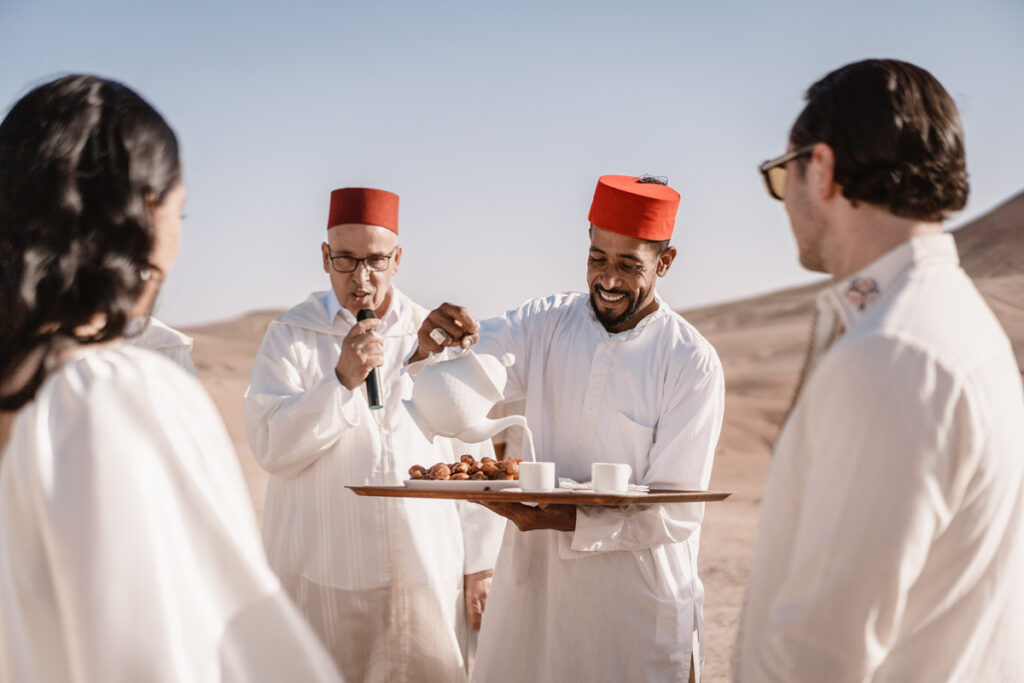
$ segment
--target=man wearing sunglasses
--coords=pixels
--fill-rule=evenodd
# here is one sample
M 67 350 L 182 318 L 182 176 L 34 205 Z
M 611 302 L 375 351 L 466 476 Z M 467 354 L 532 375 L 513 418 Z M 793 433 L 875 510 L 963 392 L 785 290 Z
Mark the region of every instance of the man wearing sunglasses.
M 968 188 L 961 123 L 952 99 L 930 72 L 895 60 L 870 60 L 843 66 L 809 88 L 806 105 L 790 131 L 788 154 L 760 166 L 771 195 L 784 202 L 804 267 L 832 275 L 833 281 L 818 297 L 812 342 L 792 410 L 778 439 L 765 492 L 738 646 L 737 681 L 1024 681 L 1024 590 L 1024 405 L 1018 368 L 1006 335 L 959 264 L 953 237 L 942 232 L 942 221 L 965 204 Z
M 411 381 L 400 373 L 402 361 L 416 343 L 416 333 L 427 312 L 392 285 L 403 253 L 398 241 L 398 195 L 377 188 L 342 188 L 331 194 L 326 242 L 321 247 L 323 269 L 330 279 L 331 289 L 315 293 L 271 323 L 253 366 L 245 399 L 247 437 L 257 460 L 270 474 L 263 519 L 263 537 L 270 562 L 284 586 L 324 642 L 347 681 L 465 681 L 473 634 L 480 622 L 503 522 L 485 509 L 459 502 L 356 497 L 345 485 L 401 485 L 411 465 L 456 462 L 462 454 L 494 455 L 488 445 L 469 446 L 447 439 L 426 440 L 400 402 Z M 376 369 L 377 391 L 367 391 L 367 378 Z

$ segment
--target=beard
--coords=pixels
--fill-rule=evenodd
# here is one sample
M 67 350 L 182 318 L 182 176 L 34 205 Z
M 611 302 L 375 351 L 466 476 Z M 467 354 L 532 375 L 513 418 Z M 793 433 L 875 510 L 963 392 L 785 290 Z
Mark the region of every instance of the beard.
M 595 315 L 604 328 L 609 331 L 627 322 L 638 313 L 647 297 L 647 291 L 642 289 L 635 293 L 622 290 L 607 290 L 597 285 L 590 287 L 590 304 Z M 612 315 L 600 309 L 596 296 L 597 290 L 613 295 L 624 295 L 627 304 L 624 312 L 618 315 Z

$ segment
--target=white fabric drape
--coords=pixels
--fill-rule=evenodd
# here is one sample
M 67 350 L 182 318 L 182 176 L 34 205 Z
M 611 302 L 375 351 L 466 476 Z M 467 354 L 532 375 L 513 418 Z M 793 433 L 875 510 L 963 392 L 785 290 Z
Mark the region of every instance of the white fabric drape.
M 290 680 L 339 681 L 328 656 L 283 591 L 263 555 L 253 511 L 231 443 L 215 409 L 197 381 L 156 353 L 121 345 L 81 349 L 48 378 L 33 401 L 19 412 L 0 466 L 0 682 L 58 681 L 75 683 Z

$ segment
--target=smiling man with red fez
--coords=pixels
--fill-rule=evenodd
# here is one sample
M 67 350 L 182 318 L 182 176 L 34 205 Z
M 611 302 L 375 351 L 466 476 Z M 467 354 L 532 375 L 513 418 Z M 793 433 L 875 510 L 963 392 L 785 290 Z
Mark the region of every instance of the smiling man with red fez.
M 505 399 L 523 399 L 539 459 L 555 461 L 558 476 L 587 482 L 593 462 L 616 462 L 631 465 L 634 483 L 668 489 L 707 489 L 724 410 L 724 379 L 719 359 L 709 343 L 655 294 L 655 281 L 668 273 L 677 251 L 669 244 L 680 196 L 668 186 L 628 176 L 605 176 L 599 179 L 589 217 L 588 294 L 574 293 L 533 300 L 479 326 L 464 309 L 446 303 L 431 313 L 419 331 L 419 347 L 409 360 L 416 363 L 445 346 L 476 344 L 477 353 L 514 354 Z M 685 681 L 701 668 L 703 588 L 697 576 L 697 553 L 703 504 L 644 505 L 625 508 L 552 506 L 542 509 L 512 504 L 491 507 L 515 523 L 507 527 L 482 628 L 474 681 Z
M 247 436 L 257 460 L 270 474 L 263 521 L 263 537 L 270 562 L 283 584 L 323 640 L 347 681 L 465 681 L 473 628 L 478 628 L 503 520 L 481 508 L 456 502 L 356 497 L 345 485 L 401 485 L 411 465 L 456 461 L 461 454 L 491 455 L 448 439 L 426 440 L 400 402 L 409 396 L 411 381 L 400 372 L 402 362 L 416 344 L 416 333 L 427 312 L 391 285 L 403 254 L 398 242 L 398 195 L 382 190 L 346 187 L 331 194 L 327 241 L 321 245 L 323 269 L 330 276 L 331 290 L 317 292 L 270 324 L 253 367 L 245 400 Z M 378 368 L 382 409 L 371 409 L 365 383 L 373 368 Z M 373 312 L 376 318 L 356 320 L 364 308 Z

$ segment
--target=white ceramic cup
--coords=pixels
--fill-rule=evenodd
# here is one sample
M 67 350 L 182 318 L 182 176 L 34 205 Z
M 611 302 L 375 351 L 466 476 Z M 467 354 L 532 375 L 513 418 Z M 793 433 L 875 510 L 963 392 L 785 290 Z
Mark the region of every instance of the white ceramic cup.
M 623 493 L 628 491 L 631 468 L 628 464 L 608 463 L 593 463 L 591 471 L 592 488 L 597 493 Z
M 519 487 L 525 492 L 540 492 L 553 490 L 555 486 L 555 462 L 519 462 Z

